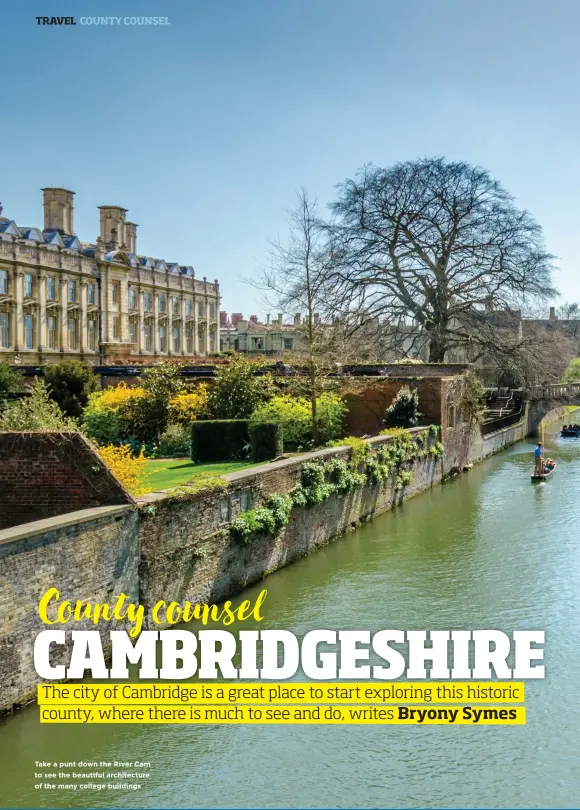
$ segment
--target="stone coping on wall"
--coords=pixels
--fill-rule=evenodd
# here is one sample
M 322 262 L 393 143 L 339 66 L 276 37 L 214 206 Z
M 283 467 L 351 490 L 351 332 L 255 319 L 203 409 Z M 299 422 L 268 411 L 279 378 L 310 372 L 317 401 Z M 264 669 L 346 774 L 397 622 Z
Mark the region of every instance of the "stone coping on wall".
M 0 546 L 33 536 L 44 534 L 60 529 L 94 520 L 103 517 L 110 517 L 135 509 L 132 504 L 96 507 L 77 511 L 23 524 L 6 529 L 0 530 Z
M 263 464 L 221 476 L 225 480 L 232 484 L 239 485 L 262 474 L 295 466 L 297 462 L 301 463 L 313 459 L 330 457 L 349 450 L 350 446 L 347 444 L 324 448 L 295 455 L 276 461 L 267 462 Z M 159 490 L 137 497 L 137 504 L 142 505 L 151 504 L 164 499 L 170 490 Z M 389 441 L 393 437 L 387 434 L 369 437 L 365 439 L 370 445 L 381 444 Z M 421 433 L 430 428 L 429 424 L 408 429 L 411 434 Z
M 522 416 L 522 417 L 519 421 L 511 425 L 506 426 L 488 434 L 482 437 L 484 442 L 497 436 L 501 434 L 520 427 L 523 425 L 527 418 L 527 413 Z

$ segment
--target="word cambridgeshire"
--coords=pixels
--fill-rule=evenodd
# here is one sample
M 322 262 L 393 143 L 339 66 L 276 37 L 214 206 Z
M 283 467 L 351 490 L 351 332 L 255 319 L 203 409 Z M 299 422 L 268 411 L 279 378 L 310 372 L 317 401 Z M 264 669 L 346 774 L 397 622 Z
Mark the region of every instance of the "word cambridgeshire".
M 46 630 L 39 633 L 34 644 L 34 665 L 39 676 L 46 680 L 82 679 L 87 671 L 95 679 L 128 679 L 128 663 L 138 665 L 140 679 L 186 680 L 196 676 L 200 679 L 259 679 L 280 681 L 293 678 L 300 668 L 306 677 L 313 680 L 360 679 L 393 680 L 404 676 L 410 679 L 489 679 L 495 676 L 502 679 L 526 679 L 545 678 L 545 667 L 532 663 L 544 659 L 542 645 L 545 640 L 545 631 L 515 631 L 510 635 L 498 630 L 383 630 L 373 633 L 363 630 L 312 630 L 300 640 L 288 630 L 239 631 L 237 635 L 224 630 L 201 630 L 196 633 L 186 630 L 143 631 L 134 645 L 126 631 L 111 631 L 111 662 L 107 665 L 99 631 Z M 69 665 L 51 663 L 52 645 L 71 647 Z M 371 665 L 371 651 L 378 662 Z M 390 645 L 403 646 L 404 653 Z

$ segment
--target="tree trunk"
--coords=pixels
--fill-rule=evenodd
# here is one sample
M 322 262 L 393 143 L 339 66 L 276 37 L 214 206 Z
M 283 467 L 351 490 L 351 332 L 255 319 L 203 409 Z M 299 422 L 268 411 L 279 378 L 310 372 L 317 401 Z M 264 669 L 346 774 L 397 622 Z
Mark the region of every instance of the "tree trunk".
M 439 335 L 435 333 L 430 334 L 429 349 L 429 363 L 442 363 L 445 361 L 446 345 L 446 341 Z
M 316 447 L 320 442 L 319 427 L 317 417 L 316 377 L 316 370 L 313 362 L 311 363 L 310 370 L 310 383 L 311 403 L 312 425 L 312 435 L 313 441 Z

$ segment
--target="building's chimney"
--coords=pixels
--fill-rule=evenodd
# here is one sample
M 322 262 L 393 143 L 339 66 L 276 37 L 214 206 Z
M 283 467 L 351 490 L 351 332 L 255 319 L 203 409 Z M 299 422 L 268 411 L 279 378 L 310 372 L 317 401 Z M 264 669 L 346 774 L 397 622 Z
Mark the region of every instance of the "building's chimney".
M 556 307 L 552 306 L 549 311 L 549 320 L 552 321 L 556 321 L 557 319 L 555 308 Z
M 110 243 L 115 241 L 120 245 L 126 244 L 125 219 L 127 209 L 117 206 L 99 206 L 100 216 L 100 237 L 104 244 Z M 116 234 L 114 239 L 113 230 L 115 230 Z
M 282 326 L 283 320 L 283 314 L 284 313 L 280 312 L 278 314 L 278 322 L 279 326 Z
M 136 246 L 136 238 L 137 224 L 127 221 L 125 223 L 125 238 L 128 251 L 132 253 L 137 253 Z
M 227 327 L 227 312 L 225 311 L 220 311 L 219 315 L 220 319 L 220 327 Z
M 266 325 L 269 325 L 270 323 L 270 313 L 267 313 L 266 316 Z
M 73 202 L 74 192 L 61 188 L 43 188 L 44 226 L 44 231 L 59 231 L 61 234 L 70 235 L 74 234 L 73 225 Z
M 320 314 L 318 313 L 314 313 L 313 319 L 314 317 L 314 323 L 318 325 L 320 322 Z
M 301 323 L 301 315 L 300 313 L 296 313 L 294 316 L 294 324 L 295 326 L 299 326 Z
M 253 323 L 256 324 L 258 323 L 258 319 L 257 315 L 251 315 L 249 320 Z
M 234 328 L 237 327 L 238 322 L 242 321 L 243 319 L 243 314 L 241 313 L 232 313 L 231 320 L 232 325 Z

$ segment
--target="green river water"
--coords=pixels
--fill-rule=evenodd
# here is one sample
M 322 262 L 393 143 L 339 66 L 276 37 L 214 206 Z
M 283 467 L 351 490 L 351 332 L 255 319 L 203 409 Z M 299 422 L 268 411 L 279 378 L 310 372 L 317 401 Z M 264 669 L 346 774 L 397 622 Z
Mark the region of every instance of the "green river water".
M 519 444 L 475 467 L 470 473 L 426 493 L 271 577 L 243 596 L 255 597 L 264 584 L 268 590 L 263 628 L 287 628 L 300 635 L 311 629 L 451 628 L 480 629 L 546 629 L 546 680 L 527 682 L 527 726 L 350 726 L 39 725 L 37 706 L 28 707 L 0 724 L 0 807 L 271 807 L 411 807 L 564 808 L 580 806 L 580 641 L 578 631 L 580 609 L 580 440 L 548 439 L 548 451 L 559 460 L 559 468 L 547 484 L 531 485 L 532 443 Z M 34 760 L 78 761 L 82 760 L 151 761 L 151 779 L 136 793 L 92 792 L 76 795 L 34 790 Z

